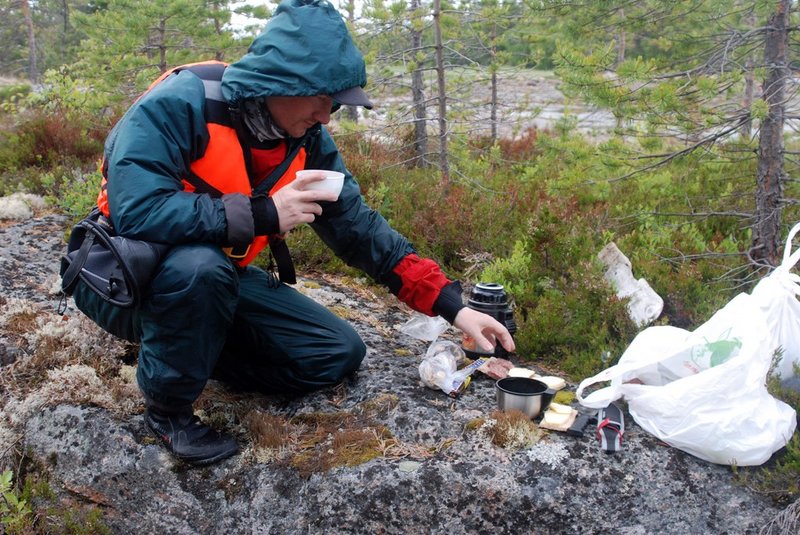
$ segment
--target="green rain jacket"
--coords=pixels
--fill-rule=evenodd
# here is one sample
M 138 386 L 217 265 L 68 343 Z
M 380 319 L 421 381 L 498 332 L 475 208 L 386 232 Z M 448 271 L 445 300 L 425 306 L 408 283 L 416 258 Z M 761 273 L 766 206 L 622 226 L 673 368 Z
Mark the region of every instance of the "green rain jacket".
M 110 216 L 118 232 L 128 237 L 174 244 L 198 242 L 226 245 L 228 220 L 223 200 L 204 193 L 185 192 L 180 179 L 188 175 L 190 163 L 203 156 L 209 137 L 204 116 L 205 92 L 202 80 L 187 70 L 173 74 L 144 94 L 128 111 L 112 131 L 104 148 Z M 222 95 L 234 111 L 244 100 L 271 96 L 298 96 L 327 95 L 367 83 L 364 59 L 352 41 L 340 14 L 325 0 L 287 0 L 281 3 L 246 55 L 226 69 L 222 81 Z M 310 225 L 338 257 L 382 283 L 413 308 L 430 315 L 439 313 L 451 322 L 462 305 L 460 285 L 447 280 L 433 261 L 417 257 L 409 241 L 391 228 L 382 216 L 364 204 L 358 185 L 345 166 L 331 135 L 319 124 L 309 129 L 302 139 L 288 139 L 290 155 L 296 144 L 304 143 L 307 151 L 306 167 L 336 170 L 345 173 L 345 185 L 337 202 L 323 204 L 323 213 Z

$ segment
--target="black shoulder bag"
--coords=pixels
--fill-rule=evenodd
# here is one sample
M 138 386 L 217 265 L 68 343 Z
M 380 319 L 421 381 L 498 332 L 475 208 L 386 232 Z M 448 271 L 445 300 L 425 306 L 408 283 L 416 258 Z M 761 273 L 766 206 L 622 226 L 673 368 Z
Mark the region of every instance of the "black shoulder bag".
M 79 280 L 83 280 L 86 285 L 103 299 L 111 304 L 125 308 L 134 308 L 140 305 L 142 296 L 150 284 L 153 274 L 170 245 L 131 239 L 116 235 L 111 224 L 96 207 L 89 215 L 74 226 L 68 243 L 67 252 L 61 259 L 62 292 L 66 295 L 71 295 Z

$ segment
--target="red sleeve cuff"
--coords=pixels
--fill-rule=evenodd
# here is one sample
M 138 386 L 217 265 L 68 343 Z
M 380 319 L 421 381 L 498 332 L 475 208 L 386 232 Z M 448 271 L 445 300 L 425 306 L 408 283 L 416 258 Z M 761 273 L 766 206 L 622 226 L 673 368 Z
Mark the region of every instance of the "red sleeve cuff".
M 422 259 L 415 254 L 409 254 L 396 265 L 393 271 L 399 278 L 401 282 L 401 287 L 397 295 L 400 300 L 408 305 L 413 309 L 431 316 L 436 316 L 433 307 L 442 289 L 451 282 L 441 271 L 438 265 L 430 259 Z

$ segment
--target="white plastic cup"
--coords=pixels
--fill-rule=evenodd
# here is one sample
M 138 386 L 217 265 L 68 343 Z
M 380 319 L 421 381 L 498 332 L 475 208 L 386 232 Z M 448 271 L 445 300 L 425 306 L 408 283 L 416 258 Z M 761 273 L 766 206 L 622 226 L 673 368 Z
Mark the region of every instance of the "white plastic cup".
M 307 184 L 305 189 L 308 190 L 330 191 L 336 193 L 337 198 L 343 188 L 344 174 L 336 171 L 320 169 L 306 169 L 304 170 L 297 171 L 296 178 L 302 178 L 313 174 L 324 173 L 325 175 L 325 179 Z

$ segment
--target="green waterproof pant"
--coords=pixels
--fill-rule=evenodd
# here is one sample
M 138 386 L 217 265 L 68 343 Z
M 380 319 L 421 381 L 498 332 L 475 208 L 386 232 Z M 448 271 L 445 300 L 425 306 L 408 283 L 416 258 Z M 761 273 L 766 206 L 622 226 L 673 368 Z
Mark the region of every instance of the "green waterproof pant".
M 123 339 L 140 344 L 137 374 L 138 383 L 146 398 L 159 405 L 172 406 L 191 404 L 200 394 L 209 378 L 214 376 L 239 388 L 273 394 L 295 396 L 335 384 L 358 368 L 366 353 L 366 346 L 352 327 L 324 307 L 285 284 L 270 287 L 269 275 L 259 268 L 237 269 L 218 247 L 202 244 L 174 246 L 159 267 L 139 309 L 124 309 L 108 304 L 80 282 L 72 295 L 78 308 L 106 331 Z

